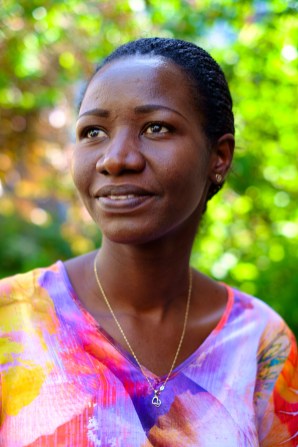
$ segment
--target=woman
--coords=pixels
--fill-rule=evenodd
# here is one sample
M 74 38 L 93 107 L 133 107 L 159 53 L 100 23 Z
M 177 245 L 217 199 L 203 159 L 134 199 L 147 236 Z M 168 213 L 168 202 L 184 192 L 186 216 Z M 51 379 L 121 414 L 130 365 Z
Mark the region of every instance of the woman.
M 234 146 L 234 127 L 231 98 L 223 73 L 215 61 L 203 50 L 190 43 L 172 39 L 153 38 L 137 40 L 120 47 L 103 62 L 89 82 L 81 102 L 77 124 L 77 141 L 73 155 L 72 174 L 83 203 L 103 234 L 102 247 L 97 252 L 1 281 L 1 355 L 2 403 L 1 438 L 3 447 L 46 446 L 201 446 L 205 447 L 296 446 L 298 441 L 297 354 L 294 338 L 282 319 L 261 301 L 218 283 L 189 267 L 191 247 L 207 202 L 222 186 L 231 164 Z

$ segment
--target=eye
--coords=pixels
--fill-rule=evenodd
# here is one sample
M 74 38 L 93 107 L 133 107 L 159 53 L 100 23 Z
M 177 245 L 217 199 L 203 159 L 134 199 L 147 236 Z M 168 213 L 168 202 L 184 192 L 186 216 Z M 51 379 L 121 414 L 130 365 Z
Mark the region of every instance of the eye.
M 170 132 L 170 130 L 169 126 L 167 126 L 161 123 L 151 123 L 145 128 L 144 133 L 145 134 L 151 134 L 149 135 L 156 134 L 165 134 Z
M 90 127 L 83 132 L 83 137 L 88 139 L 103 138 L 107 136 L 106 132 L 100 128 L 94 127 Z

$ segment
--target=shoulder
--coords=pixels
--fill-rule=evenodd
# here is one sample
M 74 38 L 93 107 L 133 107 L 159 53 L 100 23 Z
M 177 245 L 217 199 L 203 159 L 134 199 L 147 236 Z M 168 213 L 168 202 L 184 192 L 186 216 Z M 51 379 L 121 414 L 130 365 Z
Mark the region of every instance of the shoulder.
M 239 322 L 240 331 L 246 331 L 248 343 L 246 351 L 251 345 L 254 336 L 256 343 L 256 373 L 254 383 L 254 405 L 259 436 L 260 446 L 275 446 L 283 444 L 288 447 L 297 445 L 291 441 L 294 437 L 298 427 L 298 400 L 297 396 L 298 372 L 298 357 L 296 340 L 292 332 L 282 317 L 267 304 L 258 298 L 246 294 L 232 288 L 234 299 L 231 314 L 232 323 Z
M 59 263 L 56 263 L 51 266 L 46 268 L 38 268 L 28 272 L 14 275 L 0 280 L 0 307 L 1 307 L 17 302 L 26 301 L 34 296 L 37 291 L 42 287 L 42 283 L 45 276 L 48 272 L 53 272 L 58 271 Z
M 231 314 L 234 314 L 234 318 L 238 318 L 243 328 L 247 327 L 247 334 L 253 333 L 257 335 L 257 357 L 259 373 L 262 377 L 262 372 L 267 371 L 266 376 L 268 377 L 268 371 L 270 370 L 272 380 L 276 379 L 291 353 L 296 350 L 296 341 L 292 332 L 282 317 L 273 309 L 267 304 L 260 299 L 242 292 L 236 289 L 232 289 L 234 296 L 234 302 Z
M 26 326 L 31 324 L 36 325 L 42 319 L 48 320 L 54 312 L 54 304 L 50 296 L 48 289 L 49 280 L 46 278 L 49 276 L 59 272 L 59 262 L 47 268 L 39 268 L 26 273 L 19 274 L 0 280 L 0 336 L 10 333 L 16 333 L 16 331 L 24 331 Z
M 287 325 L 281 316 L 271 307 L 266 303 L 260 299 L 254 296 L 244 293 L 237 289 L 228 287 L 228 288 L 233 296 L 233 305 L 232 312 L 238 314 L 249 321 L 254 321 L 259 327 L 262 331 L 266 331 L 268 336 L 269 335 L 268 331 L 274 333 L 281 331 L 290 331 Z

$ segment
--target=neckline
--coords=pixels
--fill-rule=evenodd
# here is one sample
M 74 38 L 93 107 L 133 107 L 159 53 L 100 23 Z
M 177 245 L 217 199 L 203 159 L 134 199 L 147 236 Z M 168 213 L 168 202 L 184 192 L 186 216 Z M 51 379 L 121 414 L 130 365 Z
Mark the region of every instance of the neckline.
M 84 317 L 94 330 L 98 331 L 123 358 L 131 364 L 142 374 L 139 366 L 130 352 L 119 343 L 105 330 L 85 307 L 77 295 L 70 280 L 65 265 L 60 259 L 56 264 L 58 266 L 58 270 L 62 277 L 63 283 L 68 293 L 68 296 L 77 307 Z M 224 282 L 219 283 L 224 286 L 227 292 L 227 302 L 223 313 L 219 321 L 200 346 L 183 361 L 174 368 L 169 379 L 170 380 L 178 374 L 185 368 L 200 357 L 204 355 L 207 347 L 215 336 L 221 331 L 228 321 L 234 302 L 234 290 Z M 142 364 L 142 367 L 149 378 L 156 382 L 163 382 L 167 376 L 166 374 L 159 376 Z

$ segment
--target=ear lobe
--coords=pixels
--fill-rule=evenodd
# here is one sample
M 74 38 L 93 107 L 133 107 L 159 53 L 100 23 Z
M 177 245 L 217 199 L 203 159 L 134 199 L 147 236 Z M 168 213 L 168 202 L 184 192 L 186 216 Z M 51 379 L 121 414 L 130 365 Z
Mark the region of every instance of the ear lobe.
M 210 173 L 210 179 L 212 183 L 218 184 L 223 182 L 226 175 L 231 165 L 233 157 L 235 142 L 234 136 L 231 134 L 225 134 L 221 137 L 220 137 L 213 150 Z

